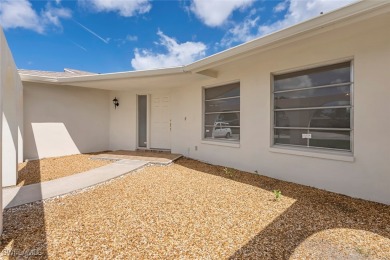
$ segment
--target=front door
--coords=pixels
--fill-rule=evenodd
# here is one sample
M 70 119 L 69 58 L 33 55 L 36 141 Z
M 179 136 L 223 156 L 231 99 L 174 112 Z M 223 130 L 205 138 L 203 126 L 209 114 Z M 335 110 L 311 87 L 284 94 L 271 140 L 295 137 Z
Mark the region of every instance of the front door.
M 170 99 L 169 95 L 152 95 L 151 98 L 151 143 L 150 148 L 159 149 L 166 149 L 171 150 L 171 129 L 170 106 Z

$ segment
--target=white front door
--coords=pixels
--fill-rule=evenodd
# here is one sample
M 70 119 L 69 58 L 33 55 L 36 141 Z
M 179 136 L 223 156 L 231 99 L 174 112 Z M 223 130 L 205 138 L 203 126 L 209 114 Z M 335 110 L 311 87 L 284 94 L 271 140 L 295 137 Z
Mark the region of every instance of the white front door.
M 170 106 L 170 99 L 169 95 L 151 95 L 151 143 L 150 148 L 161 149 L 171 149 L 171 129 Z

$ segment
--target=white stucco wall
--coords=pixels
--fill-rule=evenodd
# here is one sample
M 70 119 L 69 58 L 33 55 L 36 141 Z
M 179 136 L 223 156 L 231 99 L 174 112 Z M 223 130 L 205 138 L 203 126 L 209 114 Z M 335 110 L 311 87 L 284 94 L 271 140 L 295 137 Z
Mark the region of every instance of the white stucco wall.
M 18 82 L 18 86 L 19 86 L 16 90 L 16 111 L 17 115 L 18 133 L 18 147 L 17 149 L 18 153 L 17 162 L 21 164 L 24 160 L 24 151 L 23 153 L 24 147 L 24 141 L 23 143 L 24 137 L 24 124 L 23 119 L 24 115 L 23 106 L 24 101 L 23 100 L 23 85 L 20 79 L 19 75 L 16 70 L 15 73 L 18 77 L 19 78 Z
M 135 92 L 123 91 L 112 91 L 110 93 L 108 102 L 110 103 L 110 127 L 109 131 L 110 135 L 110 142 L 109 146 L 110 150 L 136 150 L 136 109 L 137 101 Z M 112 101 L 116 96 L 119 101 L 119 106 L 115 109 Z
M 110 109 L 110 150 L 133 150 L 137 149 L 137 95 L 149 95 L 149 98 L 155 95 L 164 95 L 171 96 L 171 89 L 167 88 L 161 89 L 148 89 L 150 90 L 143 89 L 128 91 L 110 91 L 110 100 L 111 104 Z M 114 109 L 112 102 L 115 96 L 119 100 L 120 106 Z M 173 113 L 176 113 L 174 106 L 171 110 L 171 116 L 173 119 Z M 150 124 L 150 116 L 149 118 L 149 126 Z M 150 103 L 149 108 L 150 110 Z
M 82 153 L 108 150 L 109 146 L 109 110 L 108 91 L 67 86 L 57 86 L 33 83 L 24 83 L 24 158 L 27 159 L 51 157 Z
M 0 187 L 16 184 L 17 174 L 18 146 L 22 141 L 19 134 L 23 132 L 23 129 L 20 124 L 22 115 L 18 110 L 22 102 L 22 95 L 20 95 L 23 87 L 12 56 L 1 28 L 0 26 L 0 113 L 2 116 L 2 120 L 0 120 L 0 142 L 1 146 L 0 153 Z M 2 232 L 3 223 L 2 220 L 2 192 L 0 192 L 0 235 Z
M 23 87 L 20 78 L 13 60 L 12 55 L 8 47 L 3 33 L 1 31 L 1 47 L 2 73 L 1 77 L 2 99 L 2 144 L 1 146 L 3 163 L 1 167 L 2 169 L 2 187 L 16 185 L 17 179 L 17 164 L 22 153 L 23 139 L 22 140 L 23 128 L 22 123 L 23 115 L 21 110 L 23 99 L 22 93 Z
M 7 67 L 6 77 L 5 79 L 6 83 L 3 87 L 3 93 L 4 97 L 3 102 L 3 111 L 2 115 L 3 127 L 2 133 L 3 139 L 2 147 L 3 153 L 3 159 L 5 163 L 3 165 L 3 172 L 2 183 L 3 187 L 7 186 L 16 185 L 17 179 L 18 148 L 19 140 L 18 118 L 19 114 L 18 107 L 19 102 L 16 100 L 19 98 L 18 91 L 22 88 L 20 84 L 15 84 L 19 78 L 18 74 L 12 71 L 13 67 Z
M 212 163 L 236 168 L 252 172 L 257 171 L 263 175 L 316 187 L 352 196 L 390 204 L 390 137 L 389 103 L 390 91 L 389 83 L 390 53 L 390 35 L 387 30 L 390 25 L 390 15 L 386 14 L 363 22 L 325 32 L 321 34 L 242 59 L 216 68 L 219 72 L 219 78 L 205 81 L 201 84 L 194 84 L 173 90 L 172 98 L 174 105 L 172 139 L 172 152 L 180 153 L 193 158 Z M 317 158 L 315 154 L 297 155 L 281 153 L 270 149 L 271 123 L 270 101 L 271 97 L 270 73 L 322 64 L 347 58 L 353 59 L 354 69 L 354 162 L 340 160 Z M 238 79 L 241 83 L 241 139 L 239 148 L 202 143 L 202 87 L 233 81 Z M 342 157 L 337 159 L 351 159 Z

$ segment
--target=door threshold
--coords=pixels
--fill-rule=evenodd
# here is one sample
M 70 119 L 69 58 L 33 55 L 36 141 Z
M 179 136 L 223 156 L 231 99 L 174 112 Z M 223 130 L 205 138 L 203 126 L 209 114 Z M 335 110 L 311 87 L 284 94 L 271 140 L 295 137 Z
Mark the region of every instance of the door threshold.
M 149 148 L 137 148 L 136 151 L 145 151 L 149 152 L 162 153 L 171 153 L 171 150 L 169 149 L 165 149 Z

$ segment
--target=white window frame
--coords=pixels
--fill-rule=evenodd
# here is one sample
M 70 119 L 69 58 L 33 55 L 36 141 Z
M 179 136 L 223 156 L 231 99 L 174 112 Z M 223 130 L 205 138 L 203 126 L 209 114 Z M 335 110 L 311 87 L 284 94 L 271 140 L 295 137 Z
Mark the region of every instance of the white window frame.
M 240 80 L 233 80 L 231 81 L 225 82 L 202 87 L 202 118 L 201 139 L 201 143 L 205 144 L 220 145 L 220 146 L 235 147 L 237 148 L 240 147 L 241 137 L 241 84 Z M 205 121 L 206 114 L 205 109 L 205 101 L 206 103 L 205 94 L 206 90 L 208 89 L 225 86 L 226 85 L 233 84 L 235 83 L 239 83 L 240 87 L 240 96 L 238 96 L 238 97 L 240 101 L 240 111 L 236 111 L 240 113 L 240 125 L 238 126 L 240 130 L 240 136 L 239 140 L 226 140 L 214 138 L 205 138 L 205 126 L 206 128 Z M 225 98 L 220 98 L 223 99 Z
M 355 82 L 354 75 L 354 61 L 353 57 L 346 58 L 319 63 L 292 69 L 275 72 L 270 74 L 270 102 L 271 106 L 270 127 L 270 152 L 276 152 L 301 155 L 307 156 L 323 158 L 349 161 L 353 161 L 354 147 L 354 86 Z M 281 75 L 289 73 L 297 72 L 310 69 L 314 69 L 330 65 L 335 65 L 339 63 L 343 63 L 345 62 L 350 62 L 351 73 L 350 78 L 350 100 L 351 104 L 350 107 L 351 111 L 350 120 L 350 150 L 346 150 L 333 148 L 321 147 L 307 147 L 299 145 L 281 144 L 275 144 L 274 135 L 275 128 L 275 124 L 274 97 L 274 76 Z M 336 158 L 338 154 L 342 156 L 346 155 L 349 158 Z M 326 155 L 330 153 L 331 157 L 327 156 Z M 320 154 L 326 154 L 323 156 Z M 335 155 L 336 157 L 331 156 Z

